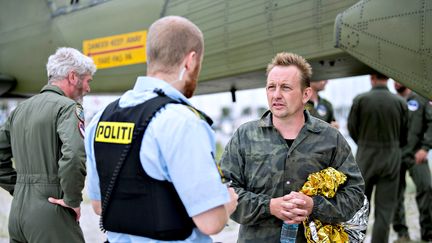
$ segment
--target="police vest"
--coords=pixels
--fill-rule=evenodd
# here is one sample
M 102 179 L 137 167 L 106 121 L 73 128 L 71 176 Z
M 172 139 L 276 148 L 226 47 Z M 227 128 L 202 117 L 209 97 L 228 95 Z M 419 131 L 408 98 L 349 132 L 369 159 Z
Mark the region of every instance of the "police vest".
M 143 136 L 148 124 L 156 112 L 168 103 L 180 103 L 160 93 L 158 96 L 134 107 L 120 108 L 118 104 L 118 100 L 108 105 L 101 117 L 96 130 L 94 145 L 96 164 L 99 177 L 102 200 L 102 212 L 101 223 L 104 229 L 115 232 L 137 235 L 159 240 L 183 240 L 190 236 L 195 225 L 187 213 L 172 183 L 154 179 L 147 175 L 140 162 L 139 153 Z M 111 181 L 116 172 L 118 175 L 113 186 Z M 119 159 L 124 159 L 123 165 L 119 167 Z M 111 191 L 110 195 L 106 194 Z

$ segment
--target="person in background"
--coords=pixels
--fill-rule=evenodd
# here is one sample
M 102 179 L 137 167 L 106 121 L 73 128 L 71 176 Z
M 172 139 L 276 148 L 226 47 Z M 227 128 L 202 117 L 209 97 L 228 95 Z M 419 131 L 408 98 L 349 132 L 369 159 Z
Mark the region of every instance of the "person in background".
M 93 60 L 72 48 L 62 47 L 50 56 L 47 64 L 48 84 L 43 87 L 40 93 L 20 103 L 12 113 L 5 124 L 0 130 L 0 186 L 10 192 L 13 197 L 9 221 L 9 232 L 10 242 L 84 242 L 83 234 L 78 222 L 80 218 L 80 206 L 86 173 L 85 162 L 85 153 L 83 140 L 84 124 L 83 108 L 80 103 L 84 95 L 90 91 L 90 83 L 96 70 Z
M 101 215 L 101 226 L 106 230 L 109 242 L 163 242 L 167 241 L 186 242 L 212 242 L 210 235 L 220 232 L 225 226 L 230 215 L 236 207 L 238 197 L 234 190 L 223 184 L 214 158 L 215 152 L 215 142 L 214 133 L 210 127 L 211 121 L 205 114 L 192 107 L 188 100 L 194 93 L 201 67 L 204 50 L 203 35 L 199 28 L 186 18 L 175 16 L 168 16 L 158 20 L 151 25 L 148 31 L 146 48 L 147 54 L 147 76 L 138 77 L 134 87 L 97 114 L 88 126 L 85 142 L 87 155 L 88 179 L 88 192 L 96 213 Z
M 431 172 L 429 167 L 427 158 L 428 152 L 432 146 L 432 106 L 431 102 L 396 81 L 394 86 L 399 96 L 406 100 L 408 108 L 409 118 L 408 143 L 402 149 L 402 161 L 400 173 L 399 196 L 397 205 L 393 221 L 393 228 L 398 235 L 398 242 L 405 242 L 410 240 L 408 229 L 405 219 L 404 198 L 404 194 L 406 186 L 405 176 L 408 171 L 416 187 L 416 200 L 419 212 L 421 231 L 421 241 L 432 242 L 432 193 Z
M 313 116 L 322 120 L 330 124 L 337 129 L 340 127 L 336 120 L 334 114 L 334 110 L 332 104 L 327 100 L 317 94 L 324 89 L 328 82 L 328 80 L 321 80 L 319 81 L 311 81 L 310 86 L 312 90 L 312 94 L 310 99 L 307 103 L 305 107 L 309 112 Z
M 364 194 L 363 195 L 364 184 L 360 171 L 351 152 L 350 147 L 339 131 L 323 121 L 312 116 L 304 108 L 313 93 L 310 87 L 311 67 L 304 58 L 295 54 L 283 52 L 277 54 L 267 68 L 267 77 L 266 90 L 269 109 L 259 120 L 248 122 L 239 127 L 227 145 L 221 159 L 221 168 L 226 177 L 232 180 L 232 184 L 239 196 L 239 203 L 237 209 L 231 216 L 233 220 L 241 224 L 239 234 L 238 242 L 259 243 L 272 243 L 281 242 L 281 232 L 283 223 L 292 224 L 300 224 L 294 237 L 297 242 L 306 242 L 301 222 L 307 219 L 318 219 L 326 223 L 339 223 L 350 219 L 363 204 Z M 347 182 L 339 189 L 334 198 L 328 199 L 320 195 L 310 197 L 299 192 L 301 188 L 311 173 L 318 172 L 331 166 L 348 176 Z
M 407 143 L 408 118 L 408 114 L 406 102 L 401 98 L 396 95 L 391 93 L 387 87 L 388 76 L 375 72 L 370 75 L 372 88 L 371 90 L 355 97 L 348 118 L 348 126 L 349 134 L 358 146 L 356 158 L 364 179 L 366 188 L 365 193 L 369 201 L 371 201 L 372 191 L 375 186 L 375 218 L 372 235 L 372 243 L 377 243 L 388 242 L 390 227 L 397 201 L 397 194 L 400 174 L 401 158 L 401 148 Z

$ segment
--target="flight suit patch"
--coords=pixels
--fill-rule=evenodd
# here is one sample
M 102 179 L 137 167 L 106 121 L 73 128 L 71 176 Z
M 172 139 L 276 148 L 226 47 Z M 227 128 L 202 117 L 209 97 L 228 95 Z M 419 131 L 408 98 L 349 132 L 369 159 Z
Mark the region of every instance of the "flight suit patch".
M 411 111 L 415 111 L 419 109 L 419 104 L 417 100 L 410 100 L 407 102 L 408 108 Z
M 84 112 L 83 108 L 81 104 L 77 103 L 75 113 L 78 119 L 78 129 L 80 133 L 80 134 L 84 139 L 85 129 L 85 123 L 84 125 L 85 120 L 84 116 Z
M 85 127 L 84 123 L 85 122 L 79 121 L 78 126 L 78 130 L 80 131 L 80 135 L 81 135 L 83 139 L 84 137 L 85 131 Z
M 320 104 L 321 105 L 318 105 L 317 109 L 317 113 L 321 116 L 323 116 L 327 115 L 327 110 L 325 106 Z
M 76 109 L 75 113 L 78 119 L 82 122 L 84 122 L 84 111 L 82 105 L 77 103 L 76 108 Z

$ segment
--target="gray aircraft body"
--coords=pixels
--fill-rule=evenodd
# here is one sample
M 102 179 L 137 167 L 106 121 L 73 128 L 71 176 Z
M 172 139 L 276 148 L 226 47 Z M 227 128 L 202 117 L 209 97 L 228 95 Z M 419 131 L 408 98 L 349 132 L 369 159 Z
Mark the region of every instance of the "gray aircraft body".
M 160 17 L 171 15 L 179 15 L 189 18 L 202 29 L 205 39 L 205 56 L 197 93 L 201 94 L 264 87 L 266 65 L 277 52 L 286 51 L 297 53 L 307 58 L 313 66 L 313 79 L 320 80 L 368 74 L 372 69 L 376 69 L 428 98 L 432 98 L 432 10 L 432 1 L 424 0 L 325 0 L 165 0 L 42 0 L 22 1 L 0 0 L 0 96 L 8 97 L 36 94 L 47 80 L 44 67 L 48 56 L 59 46 L 74 47 L 93 57 L 99 69 L 94 78 L 96 82 L 92 84 L 92 93 L 120 93 L 130 88 L 138 75 L 145 75 L 145 44 L 146 32 L 150 24 Z

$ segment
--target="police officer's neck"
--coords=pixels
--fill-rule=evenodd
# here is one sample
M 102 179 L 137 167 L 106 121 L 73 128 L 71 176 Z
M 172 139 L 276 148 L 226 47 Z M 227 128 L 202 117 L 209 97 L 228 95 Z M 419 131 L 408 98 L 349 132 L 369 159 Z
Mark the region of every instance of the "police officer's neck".
M 154 70 L 148 69 L 147 72 L 147 76 L 150 77 L 156 78 L 162 80 L 169 83 L 172 82 L 176 81 L 176 80 L 178 77 L 176 73 L 174 72 L 168 72 L 161 70 Z
M 164 81 L 172 86 L 181 92 L 184 86 L 184 81 L 182 80 L 178 80 L 178 74 L 174 73 L 156 72 L 154 72 L 148 71 L 147 76 L 150 77 L 156 78 Z

